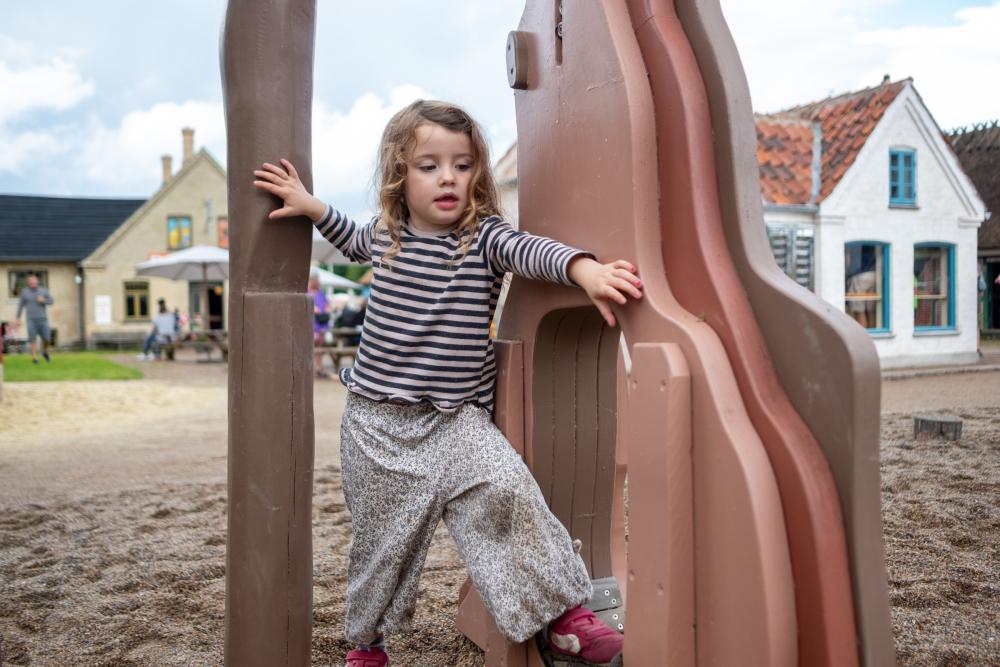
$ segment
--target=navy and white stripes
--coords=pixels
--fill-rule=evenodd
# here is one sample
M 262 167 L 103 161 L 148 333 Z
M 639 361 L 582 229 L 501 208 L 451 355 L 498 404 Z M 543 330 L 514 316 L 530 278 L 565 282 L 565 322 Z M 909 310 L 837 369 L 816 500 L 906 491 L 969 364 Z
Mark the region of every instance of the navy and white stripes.
M 490 327 L 506 271 L 528 278 L 573 285 L 566 272 L 570 260 L 583 252 L 549 239 L 519 232 L 497 216 L 483 219 L 464 257 L 459 253 L 461 241 L 454 232 L 432 237 L 416 231 L 405 221 L 400 228 L 401 251 L 384 265 L 381 258 L 392 242 L 384 231 L 376 240 L 374 222 L 361 226 L 329 206 L 326 216 L 315 227 L 351 261 L 373 263 L 374 275 L 357 358 L 354 367 L 342 373 L 342 379 L 350 390 L 373 399 L 414 403 L 426 400 L 447 413 L 470 401 L 492 411 L 496 371 Z

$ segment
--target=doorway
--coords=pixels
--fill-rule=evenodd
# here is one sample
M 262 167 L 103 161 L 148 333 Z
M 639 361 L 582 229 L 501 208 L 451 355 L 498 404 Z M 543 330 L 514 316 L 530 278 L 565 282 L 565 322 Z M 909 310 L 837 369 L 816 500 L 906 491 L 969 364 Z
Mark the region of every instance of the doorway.
M 208 289 L 208 330 L 225 330 L 224 311 L 224 283 L 220 281 L 209 281 L 207 285 Z M 192 322 L 202 313 L 201 300 L 204 293 L 205 282 L 197 281 L 189 281 L 189 311 Z
M 1000 284 L 997 284 L 997 280 L 1000 275 L 1000 257 L 986 259 L 984 275 L 986 282 L 986 289 L 983 299 L 983 331 L 990 333 L 1000 333 Z

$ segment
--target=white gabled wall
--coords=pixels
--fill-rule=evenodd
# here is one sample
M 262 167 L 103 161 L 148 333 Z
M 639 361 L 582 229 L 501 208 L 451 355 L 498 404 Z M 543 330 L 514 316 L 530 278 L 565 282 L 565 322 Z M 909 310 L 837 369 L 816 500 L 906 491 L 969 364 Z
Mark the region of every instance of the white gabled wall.
M 823 278 L 817 281 L 817 292 L 830 303 L 844 309 L 844 244 L 855 241 L 877 241 L 891 244 L 890 275 L 891 334 L 874 338 L 884 367 L 967 362 L 977 359 L 976 282 L 977 227 L 985 214 L 983 205 L 911 84 L 907 84 L 885 113 L 836 189 L 820 206 L 817 229 L 817 262 Z M 913 320 L 913 245 L 926 242 L 955 244 L 956 274 L 956 324 L 955 331 L 915 335 Z M 891 148 L 913 149 L 916 153 L 916 208 L 894 208 L 889 206 L 889 152 Z

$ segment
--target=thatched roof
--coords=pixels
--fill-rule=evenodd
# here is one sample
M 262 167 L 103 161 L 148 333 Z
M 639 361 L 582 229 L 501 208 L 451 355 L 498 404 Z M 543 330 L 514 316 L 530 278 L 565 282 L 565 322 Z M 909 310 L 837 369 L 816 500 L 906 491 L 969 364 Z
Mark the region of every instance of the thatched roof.
M 951 131 L 948 135 L 948 139 L 960 162 L 963 169 L 972 181 L 991 216 L 979 229 L 978 240 L 979 249 L 1000 249 L 1000 122 L 996 121 L 984 123 Z

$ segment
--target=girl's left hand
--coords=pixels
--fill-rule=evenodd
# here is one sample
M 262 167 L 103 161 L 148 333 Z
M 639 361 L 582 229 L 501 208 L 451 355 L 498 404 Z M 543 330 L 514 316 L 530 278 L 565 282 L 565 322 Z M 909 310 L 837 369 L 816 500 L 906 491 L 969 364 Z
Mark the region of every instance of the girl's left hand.
M 616 320 L 608 302 L 613 301 L 621 305 L 627 304 L 627 295 L 637 299 L 642 298 L 642 283 L 636 274 L 637 270 L 635 266 L 624 260 L 617 260 L 606 265 L 586 257 L 578 257 L 570 262 L 568 269 L 569 277 L 584 290 L 610 326 L 616 326 Z

